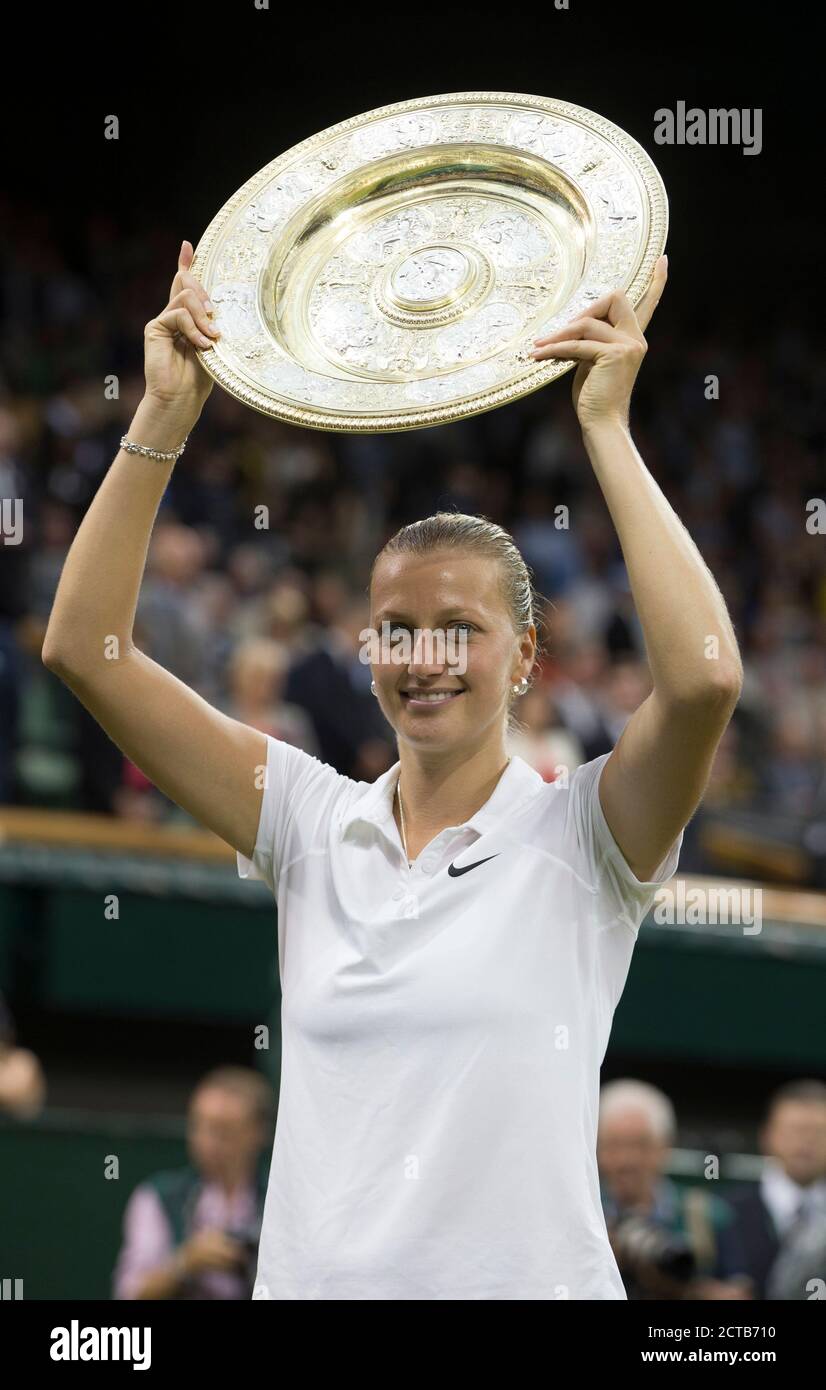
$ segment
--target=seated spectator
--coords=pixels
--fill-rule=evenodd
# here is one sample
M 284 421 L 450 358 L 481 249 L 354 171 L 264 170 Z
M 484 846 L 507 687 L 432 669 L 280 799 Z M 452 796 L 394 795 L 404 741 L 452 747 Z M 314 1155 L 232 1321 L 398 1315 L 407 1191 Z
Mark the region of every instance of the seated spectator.
M 0 994 L 0 1113 L 22 1120 L 32 1119 L 43 1109 L 46 1092 L 45 1076 L 40 1062 L 36 1055 L 28 1049 L 16 1046 L 14 1022 Z
M 138 617 L 151 647 L 153 659 L 184 682 L 199 690 L 203 675 L 203 645 L 194 595 L 194 583 L 201 575 L 206 557 L 204 540 L 196 530 L 162 519 L 154 529 L 147 559 L 146 576 L 138 600 Z
M 543 661 L 542 684 L 550 691 L 556 708 L 564 725 L 582 744 L 585 762 L 612 750 L 614 744 L 602 711 L 601 689 L 607 664 L 606 652 L 600 643 L 593 641 L 580 641 L 563 630 L 560 640 L 554 635 L 560 624 L 555 619 L 553 624 L 549 621 L 549 646 L 551 658 Z
M 261 1159 L 272 1142 L 273 1100 L 271 1086 L 260 1073 L 241 1067 L 224 1067 L 207 1074 L 195 1090 L 189 1108 L 187 1137 L 191 1163 L 181 1168 L 159 1172 L 138 1185 L 127 1202 L 123 1223 L 123 1241 L 112 1280 L 115 1299 L 249 1299 L 252 1294 L 268 1167 Z
M 804 1266 L 811 1241 L 818 1245 L 820 1218 L 826 1215 L 826 1085 L 816 1080 L 802 1080 L 786 1084 L 772 1096 L 759 1137 L 760 1147 L 767 1160 L 759 1183 L 731 1196 L 737 1237 L 744 1256 L 744 1268 L 754 1282 L 756 1298 L 787 1297 L 806 1297 L 805 1292 L 788 1293 L 801 1258 Z M 768 1284 L 776 1262 L 781 1264 L 777 1286 L 788 1291 L 781 1294 L 769 1291 Z M 826 1280 L 826 1265 L 821 1265 L 819 1277 Z
M 563 727 L 551 697 L 540 686 L 531 689 L 520 699 L 516 708 L 517 725 L 509 732 L 507 744 L 509 755 L 519 755 L 548 782 L 554 782 L 564 769 L 569 776 L 585 760 L 582 746 L 576 736 Z
M 289 665 L 289 653 L 279 642 L 268 638 L 249 638 L 239 644 L 230 661 L 230 701 L 227 714 L 275 738 L 291 744 L 314 756 L 318 756 L 318 744 L 311 720 L 299 706 L 283 700 L 283 689 Z
M 609 1236 L 629 1299 L 741 1299 L 751 1297 L 749 1283 L 743 1276 L 743 1261 L 732 1233 L 732 1211 L 721 1197 L 696 1186 L 678 1186 L 663 1172 L 676 1135 L 676 1120 L 672 1104 L 661 1091 L 641 1081 L 625 1079 L 607 1083 L 601 1090 L 597 1152 L 603 1204 Z
M 631 656 L 625 656 L 609 665 L 604 674 L 600 696 L 602 718 L 613 747 L 619 739 L 630 717 L 652 691 L 650 674 L 646 663 Z
M 369 608 L 365 599 L 355 594 L 333 624 L 322 632 L 315 648 L 295 661 L 288 675 L 285 691 L 287 700 L 302 707 L 311 719 L 319 741 L 321 759 L 347 777 L 371 782 L 395 762 L 397 753 L 388 733 L 388 726 L 371 691 L 371 667 L 359 659 L 364 645 L 360 635 L 369 625 Z

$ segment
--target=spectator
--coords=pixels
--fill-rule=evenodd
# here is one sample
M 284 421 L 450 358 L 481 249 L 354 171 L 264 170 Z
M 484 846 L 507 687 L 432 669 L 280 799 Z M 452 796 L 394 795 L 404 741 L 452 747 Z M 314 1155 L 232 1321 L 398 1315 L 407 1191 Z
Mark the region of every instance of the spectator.
M 732 1213 L 724 1199 L 697 1186 L 679 1186 L 663 1173 L 676 1133 L 676 1120 L 672 1104 L 661 1091 L 641 1081 L 625 1079 L 607 1083 L 601 1090 L 597 1153 L 606 1223 L 629 1299 L 741 1299 L 750 1297 L 748 1282 L 743 1277 L 743 1261 L 734 1238 Z
M 283 701 L 282 694 L 289 663 L 288 651 L 279 643 L 269 638 L 251 638 L 239 645 L 230 661 L 230 676 L 231 696 L 227 713 L 238 720 L 317 756 L 318 746 L 311 721 L 300 706 Z
M 812 1247 L 817 1247 L 819 1226 L 826 1213 L 826 1085 L 816 1079 L 791 1082 L 772 1095 L 759 1137 L 760 1147 L 767 1160 L 759 1183 L 732 1196 L 737 1237 L 744 1256 L 744 1268 L 753 1280 L 756 1298 L 777 1297 L 804 1297 L 799 1282 L 795 1293 L 769 1293 L 766 1289 L 776 1261 L 780 1266 L 777 1272 L 777 1285 L 785 1289 L 795 1280 L 802 1259 L 804 1269 Z M 819 1276 L 826 1280 L 826 1266 L 820 1266 Z M 806 1234 L 810 1223 L 815 1234 Z
M 395 762 L 395 751 L 386 722 L 370 690 L 371 672 L 369 664 L 358 659 L 364 644 L 360 635 L 368 626 L 369 611 L 366 599 L 354 596 L 331 627 L 322 633 L 314 650 L 298 659 L 289 674 L 285 690 L 287 701 L 302 707 L 311 718 L 319 742 L 321 759 L 356 780 L 372 781 Z
M 37 1056 L 30 1050 L 16 1045 L 14 1022 L 0 994 L 0 1112 L 20 1120 L 31 1120 L 42 1110 L 45 1101 L 46 1085 L 43 1069 Z
M 154 659 L 187 684 L 200 689 L 204 674 L 202 651 L 192 586 L 201 573 L 204 560 L 204 543 L 196 531 L 171 522 L 159 521 L 155 528 L 150 546 L 145 580 L 142 586 L 138 606 L 138 616 L 151 644 Z
M 508 737 L 508 753 L 519 755 L 542 776 L 545 781 L 552 782 L 565 773 L 569 776 L 584 760 L 583 748 L 577 737 L 564 727 L 551 697 L 540 687 L 534 687 L 526 692 L 516 707 L 517 724 Z
M 250 1299 L 268 1174 L 261 1158 L 271 1145 L 274 1103 L 270 1084 L 258 1073 L 245 1068 L 225 1066 L 207 1074 L 196 1089 L 190 1104 L 187 1133 L 190 1165 L 157 1173 L 135 1187 L 125 1209 L 122 1242 L 113 1278 L 114 1296 L 119 1299 Z

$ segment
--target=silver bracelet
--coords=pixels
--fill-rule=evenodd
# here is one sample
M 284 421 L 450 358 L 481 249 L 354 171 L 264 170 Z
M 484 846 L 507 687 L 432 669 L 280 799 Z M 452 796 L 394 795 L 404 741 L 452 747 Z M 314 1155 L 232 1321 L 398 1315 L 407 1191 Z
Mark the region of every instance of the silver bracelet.
M 170 451 L 160 451 L 129 441 L 125 434 L 120 440 L 120 447 L 127 452 L 140 454 L 145 456 L 164 461 L 177 460 L 183 452 L 188 440 L 188 435 L 177 449 Z

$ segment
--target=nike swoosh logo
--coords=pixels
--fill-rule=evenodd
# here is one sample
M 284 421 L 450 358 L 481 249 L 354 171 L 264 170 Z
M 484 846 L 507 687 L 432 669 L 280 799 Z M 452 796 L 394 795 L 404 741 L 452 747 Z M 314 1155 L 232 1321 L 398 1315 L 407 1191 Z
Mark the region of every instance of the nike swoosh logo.
M 495 857 L 498 857 L 498 853 L 460 868 L 455 867 L 453 863 L 448 866 L 448 874 L 453 877 L 460 876 L 464 874 Z

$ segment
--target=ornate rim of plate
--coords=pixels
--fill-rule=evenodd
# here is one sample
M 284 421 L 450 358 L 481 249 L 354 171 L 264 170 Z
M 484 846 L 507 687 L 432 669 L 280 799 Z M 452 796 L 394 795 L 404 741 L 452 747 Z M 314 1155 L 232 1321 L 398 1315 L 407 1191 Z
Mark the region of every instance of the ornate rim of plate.
M 256 173 L 222 207 L 199 240 L 191 268 L 210 296 L 222 337 L 213 348 L 197 351 L 204 369 L 234 397 L 264 414 L 307 428 L 350 433 L 380 433 L 428 427 L 476 415 L 531 393 L 576 365 L 571 361 L 536 361 L 529 356 L 532 338 L 553 332 L 610 289 L 623 288 L 633 304 L 639 303 L 667 240 L 668 202 L 662 179 L 646 150 L 611 121 L 583 107 L 545 97 L 507 92 L 457 92 L 394 103 L 342 121 L 295 145 Z M 430 347 L 442 366 L 434 375 Z

